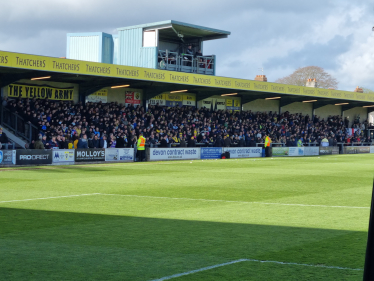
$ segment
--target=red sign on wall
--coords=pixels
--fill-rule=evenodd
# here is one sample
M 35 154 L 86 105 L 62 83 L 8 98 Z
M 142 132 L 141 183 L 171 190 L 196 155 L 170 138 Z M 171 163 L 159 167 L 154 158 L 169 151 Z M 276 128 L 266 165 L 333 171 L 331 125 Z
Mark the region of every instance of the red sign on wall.
M 141 103 L 140 93 L 136 92 L 126 92 L 125 103 L 127 104 L 140 105 Z

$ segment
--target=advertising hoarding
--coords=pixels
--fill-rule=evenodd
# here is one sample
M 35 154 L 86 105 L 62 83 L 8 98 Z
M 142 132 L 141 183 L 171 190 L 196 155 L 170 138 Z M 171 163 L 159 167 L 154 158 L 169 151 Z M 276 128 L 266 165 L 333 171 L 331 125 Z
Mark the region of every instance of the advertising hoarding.
M 192 106 L 196 107 L 196 95 L 194 94 L 183 94 L 183 100 L 182 104 L 185 106 Z
M 125 104 L 127 105 L 131 104 L 132 105 L 140 105 L 141 103 L 141 96 L 139 92 L 134 92 L 126 91 L 125 96 Z
M 75 160 L 75 156 L 74 149 L 60 149 L 62 150 L 57 149 L 55 150 L 53 150 L 52 155 L 53 156 L 52 161 L 53 164 L 74 164 Z
M 273 147 L 272 150 L 272 155 L 275 156 L 288 156 L 289 152 L 289 148 L 287 147 Z
M 319 147 L 304 147 L 304 156 L 318 156 L 319 154 Z
M 206 87 L 218 87 L 232 92 L 234 89 L 247 91 L 268 92 L 302 96 L 309 97 L 320 97 L 325 98 L 354 100 L 368 102 L 374 102 L 374 96 L 371 94 L 345 91 L 330 89 L 303 87 L 305 86 L 285 85 L 275 83 L 234 78 L 187 73 L 180 74 L 180 79 L 175 79 L 175 75 L 169 73 L 173 73 L 167 70 L 147 69 L 125 65 L 117 65 L 75 60 L 16 53 L 10 52 L 0 51 L 0 66 L 9 68 L 24 69 L 30 69 L 40 71 L 65 73 L 81 75 L 90 75 L 98 77 L 104 77 L 132 79 L 155 82 L 174 83 L 182 85 L 194 85 Z M 21 93 L 10 92 L 12 96 L 19 97 Z M 56 98 L 55 92 L 49 99 Z M 27 97 L 27 91 L 25 96 L 22 92 L 22 97 Z M 60 93 L 56 94 L 60 98 Z M 73 100 L 71 99 L 69 93 L 69 100 Z
M 220 159 L 222 154 L 222 148 L 220 147 L 202 147 L 201 150 L 201 159 Z
M 179 160 L 196 159 L 200 159 L 200 148 L 150 148 L 149 151 L 150 161 L 165 160 Z
M 0 150 L 0 165 L 15 165 L 16 163 L 16 150 Z
M 163 94 L 161 94 L 153 98 L 148 100 L 147 103 L 150 105 L 156 105 L 158 104 L 160 106 L 166 106 L 166 102 L 165 95 Z
M 339 154 L 339 147 L 319 147 L 319 154 L 322 155 L 326 155 Z
M 304 156 L 304 147 L 289 147 L 288 156 Z
M 236 147 L 238 148 L 233 147 L 229 147 L 227 148 L 223 148 L 223 152 L 229 151 L 230 153 L 230 158 L 247 158 L 258 157 L 262 157 L 262 148 L 258 147 Z
M 129 162 L 133 162 L 134 160 L 134 148 L 107 148 L 109 149 L 105 149 L 105 161 L 116 161 Z
M 209 108 L 213 110 L 225 110 L 226 108 L 226 101 L 225 99 L 215 98 L 208 98 L 201 101 L 201 105 L 202 109 L 204 107 Z
M 332 147 L 319 147 L 319 154 L 322 155 L 331 155 L 332 153 Z
M 78 162 L 86 162 L 101 161 L 105 161 L 105 149 L 76 149 L 75 152 L 75 161 Z
M 177 94 L 165 94 L 166 98 L 166 106 L 172 107 L 179 106 L 181 107 L 183 104 L 183 94 L 179 93 Z
M 371 151 L 371 147 L 367 146 L 345 146 L 343 149 L 343 153 L 346 154 L 355 154 L 370 153 Z
M 360 154 L 363 153 L 370 153 L 370 147 L 368 146 L 360 146 L 356 147 L 356 153 Z
M 354 146 L 348 146 L 343 148 L 343 153 L 346 154 L 356 154 L 356 150 Z
M 86 98 L 86 102 L 90 102 L 97 103 L 101 102 L 103 103 L 107 103 L 108 95 L 108 91 L 107 89 L 103 89 L 87 96 Z
M 52 150 L 47 150 L 31 149 L 23 150 L 20 149 L 16 150 L 16 164 L 19 165 L 37 165 L 52 164 Z

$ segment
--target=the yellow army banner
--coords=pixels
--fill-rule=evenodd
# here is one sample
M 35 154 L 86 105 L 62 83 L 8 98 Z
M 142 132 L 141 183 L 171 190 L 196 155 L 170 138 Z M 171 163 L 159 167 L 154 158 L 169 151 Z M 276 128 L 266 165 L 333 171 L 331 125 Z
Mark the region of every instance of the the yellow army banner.
M 14 84 L 10 84 L 8 87 L 8 97 L 15 98 L 30 98 L 55 100 L 68 101 L 73 100 L 74 94 L 74 87 L 66 88 L 58 88 L 49 86 L 41 85 Z

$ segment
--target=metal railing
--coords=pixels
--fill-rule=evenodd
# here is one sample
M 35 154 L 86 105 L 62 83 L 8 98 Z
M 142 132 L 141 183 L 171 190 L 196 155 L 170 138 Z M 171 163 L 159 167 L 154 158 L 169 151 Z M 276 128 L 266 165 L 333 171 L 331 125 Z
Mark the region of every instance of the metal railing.
M 283 147 L 285 147 L 285 144 L 283 143 L 271 143 L 270 146 L 273 147 L 275 145 L 279 145 Z M 265 143 L 261 142 L 263 143 L 256 143 L 256 147 L 262 146 L 263 147 Z
M 319 143 L 317 142 L 312 142 L 308 143 L 303 143 L 303 146 L 306 147 L 315 146 L 319 146 Z M 275 145 L 280 145 L 282 147 L 286 147 L 286 144 L 284 143 L 271 143 L 272 148 Z M 256 143 L 256 147 L 261 146 L 265 145 L 264 144 L 263 142 L 261 143 Z
M 4 150 L 13 149 L 17 148 L 15 146 L 15 142 L 11 140 L 8 141 L 11 143 L 0 143 L 0 149 L 6 149 Z
M 188 54 L 179 54 L 176 52 L 171 52 L 167 50 L 158 50 L 158 68 L 168 70 L 182 72 L 192 73 L 196 73 L 210 75 L 215 75 L 215 63 L 216 59 L 215 55 L 205 56 L 196 56 Z
M 163 51 L 164 50 L 159 50 L 158 53 L 158 65 L 160 69 L 164 69 L 174 71 L 178 71 L 179 64 L 178 59 L 178 53 L 176 52 L 171 52 L 167 50 Z
M 307 147 L 314 146 L 319 146 L 319 143 L 317 142 L 312 142 L 308 143 L 303 143 L 303 144 L 304 147 L 309 146 Z
M 374 145 L 370 142 L 352 142 L 351 141 L 350 146 L 369 146 Z
M 213 143 L 195 143 L 196 147 L 200 147 L 207 146 L 212 147 L 213 145 Z M 159 142 L 154 144 L 150 143 L 146 143 L 146 147 L 147 146 L 151 148 L 159 148 L 160 144 L 161 145 Z M 175 147 L 179 147 L 180 145 L 180 143 L 168 143 L 168 148 Z M 186 141 L 186 145 L 188 146 L 188 144 Z
M 5 127 L 11 131 L 17 136 L 22 138 L 26 140 L 30 143 L 31 141 L 36 139 L 38 134 L 39 134 L 39 129 L 34 125 L 29 122 L 25 121 L 21 116 L 13 112 L 1 105 L 1 125 Z
M 215 60 L 215 56 L 197 56 L 196 59 L 196 73 L 203 74 L 207 74 L 214 75 L 214 68 Z

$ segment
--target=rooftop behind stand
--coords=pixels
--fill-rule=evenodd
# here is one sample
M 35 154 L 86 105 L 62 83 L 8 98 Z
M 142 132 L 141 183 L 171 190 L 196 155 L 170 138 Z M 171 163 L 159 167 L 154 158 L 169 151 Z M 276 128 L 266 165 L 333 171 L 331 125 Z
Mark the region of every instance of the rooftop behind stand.
M 209 40 L 227 38 L 230 32 L 170 20 L 159 22 L 120 28 L 118 29 L 119 35 L 119 45 L 118 64 L 170 70 L 184 72 L 215 75 L 216 61 L 215 55 L 195 55 L 200 49 L 203 54 L 203 42 Z M 187 47 L 192 45 L 192 55 L 187 53 Z
M 215 75 L 216 71 L 216 56 L 211 54 L 204 54 L 203 49 L 203 42 L 209 40 L 227 38 L 230 32 L 170 20 L 154 23 L 118 28 L 118 34 L 114 35 L 101 32 L 75 33 L 71 33 L 67 34 L 67 51 L 66 58 L 71 59 L 107 63 L 130 66 L 143 67 L 154 69 L 162 69 L 182 72 Z M 188 46 L 191 46 L 190 54 L 187 52 Z M 201 49 L 201 53 L 196 53 Z

